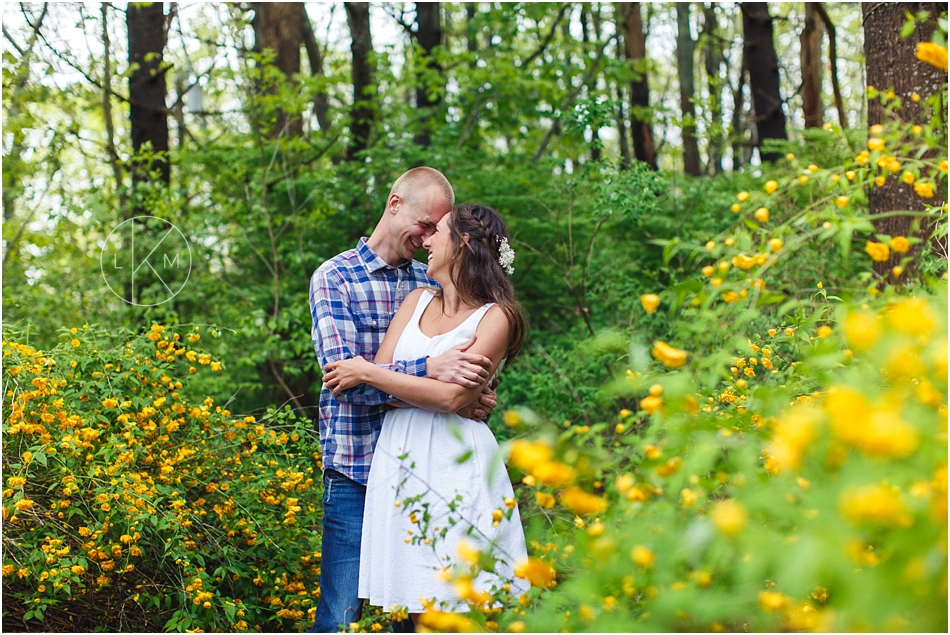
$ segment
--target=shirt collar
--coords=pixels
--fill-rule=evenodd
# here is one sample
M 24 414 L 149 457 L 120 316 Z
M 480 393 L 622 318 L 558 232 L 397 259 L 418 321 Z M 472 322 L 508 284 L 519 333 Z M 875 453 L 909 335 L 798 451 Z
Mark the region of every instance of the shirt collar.
M 411 265 L 413 260 L 405 260 L 395 267 L 389 264 L 372 249 L 368 244 L 368 240 L 365 236 L 360 238 L 356 249 L 359 256 L 371 273 L 383 269 L 408 269 Z

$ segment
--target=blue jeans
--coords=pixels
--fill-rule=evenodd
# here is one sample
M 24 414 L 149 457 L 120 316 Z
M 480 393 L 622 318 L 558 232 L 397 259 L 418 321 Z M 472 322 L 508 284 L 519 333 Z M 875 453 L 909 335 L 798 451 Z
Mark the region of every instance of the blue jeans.
M 359 568 L 363 514 L 366 488 L 335 470 L 325 469 L 323 477 L 324 490 L 323 499 L 324 512 L 320 584 L 321 592 L 314 625 L 310 632 L 323 633 L 339 632 L 361 617 L 362 601 L 358 596 Z
M 358 587 L 362 525 L 366 488 L 335 470 L 326 469 L 323 476 L 324 492 L 323 497 L 324 517 L 322 543 L 322 562 L 320 580 L 321 595 L 318 604 L 314 625 L 309 632 L 322 633 L 339 632 L 361 618 L 362 601 L 358 596 Z M 394 633 L 415 633 L 412 620 L 392 621 Z

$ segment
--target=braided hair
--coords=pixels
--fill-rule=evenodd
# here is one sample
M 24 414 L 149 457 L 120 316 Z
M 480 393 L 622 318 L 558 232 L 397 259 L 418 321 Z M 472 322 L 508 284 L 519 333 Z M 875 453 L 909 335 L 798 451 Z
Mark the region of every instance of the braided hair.
M 450 276 L 461 298 L 468 304 L 484 304 L 494 302 L 502 309 L 509 323 L 509 339 L 507 357 L 510 363 L 522 346 L 526 328 L 526 322 L 523 311 L 515 296 L 514 289 L 500 262 L 502 239 L 508 239 L 508 231 L 505 223 L 497 212 L 490 207 L 468 203 L 454 205 L 448 220 L 450 235 L 454 249 L 448 268 Z

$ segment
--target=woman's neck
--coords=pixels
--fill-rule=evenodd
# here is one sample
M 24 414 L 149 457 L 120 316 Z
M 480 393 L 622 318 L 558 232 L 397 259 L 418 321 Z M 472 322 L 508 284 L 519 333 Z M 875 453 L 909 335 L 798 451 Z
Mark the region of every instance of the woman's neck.
M 462 310 L 473 308 L 463 301 L 456 288 L 452 283 L 447 284 L 443 284 L 441 298 L 442 305 L 441 309 L 444 316 L 451 317 L 458 314 Z

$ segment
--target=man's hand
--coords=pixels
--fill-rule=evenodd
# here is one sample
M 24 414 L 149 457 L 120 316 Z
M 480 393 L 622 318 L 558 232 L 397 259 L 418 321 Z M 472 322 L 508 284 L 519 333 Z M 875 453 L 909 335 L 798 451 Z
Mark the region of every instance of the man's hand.
M 478 354 L 466 352 L 476 341 L 476 335 L 473 334 L 470 340 L 447 351 L 436 357 L 429 357 L 426 361 L 426 369 L 427 377 L 441 382 L 458 384 L 466 388 L 473 388 L 482 384 L 488 379 L 491 366 L 491 361 L 488 357 Z
M 487 420 L 497 405 L 497 396 L 496 389 L 499 383 L 498 379 L 494 379 L 488 386 L 487 384 L 477 399 L 457 411 L 457 414 L 463 418 L 478 421 L 482 421 Z

